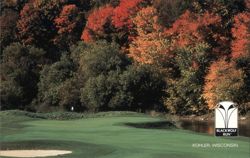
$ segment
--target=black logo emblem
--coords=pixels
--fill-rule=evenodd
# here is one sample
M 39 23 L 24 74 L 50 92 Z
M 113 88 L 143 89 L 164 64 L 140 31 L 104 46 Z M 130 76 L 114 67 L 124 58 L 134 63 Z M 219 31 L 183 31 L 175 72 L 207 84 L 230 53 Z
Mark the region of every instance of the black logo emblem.
M 216 108 L 215 111 L 215 136 L 238 136 L 238 108 L 237 108 L 235 103 L 228 101 L 225 101 L 218 103 Z

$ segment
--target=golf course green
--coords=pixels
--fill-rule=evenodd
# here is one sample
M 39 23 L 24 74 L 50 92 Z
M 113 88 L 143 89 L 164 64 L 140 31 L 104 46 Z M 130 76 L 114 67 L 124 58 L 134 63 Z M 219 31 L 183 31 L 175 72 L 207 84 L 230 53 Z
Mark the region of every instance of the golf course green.
M 147 115 L 129 112 L 125 113 L 119 112 L 111 112 L 94 115 L 72 119 L 58 120 L 56 115 L 54 119 L 33 115 L 27 115 L 27 113 L 14 111 L 4 111 L 0 112 L 1 124 L 1 139 L 0 137 L 1 150 L 22 149 L 53 149 L 70 150 L 73 154 L 63 155 L 57 157 L 74 158 L 215 158 L 249 158 L 250 150 L 249 137 L 217 137 L 193 132 L 175 128 L 173 124 L 162 118 L 158 117 L 152 117 Z M 221 147 L 214 147 L 211 145 L 216 144 L 237 144 L 237 146 L 231 147 L 219 146 Z M 196 144 L 202 144 L 206 146 L 200 147 Z M 210 148 L 205 144 L 211 144 Z

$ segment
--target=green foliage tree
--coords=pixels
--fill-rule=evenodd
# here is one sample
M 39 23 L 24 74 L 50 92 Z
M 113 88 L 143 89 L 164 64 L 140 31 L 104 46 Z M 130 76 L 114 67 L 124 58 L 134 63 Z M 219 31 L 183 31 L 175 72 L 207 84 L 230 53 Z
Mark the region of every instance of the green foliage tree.
M 84 86 L 81 90 L 81 97 L 83 103 L 84 101 L 88 109 L 88 110 L 95 111 L 120 110 L 127 110 L 144 112 L 148 110 L 163 110 L 162 101 L 164 93 L 165 85 L 162 75 L 155 70 L 150 67 L 152 66 L 147 66 L 129 66 L 128 69 L 123 72 L 110 71 L 107 75 L 100 74 L 96 77 L 92 77 L 88 79 Z
M 51 65 L 46 65 L 41 72 L 39 87 L 39 92 L 37 102 L 39 106 L 36 106 L 38 111 L 69 110 L 71 106 L 74 106 L 75 110 L 80 111 L 86 110 L 91 111 L 122 110 L 134 110 L 143 111 L 151 109 L 161 109 L 162 105 L 162 97 L 164 94 L 165 83 L 161 75 L 157 71 L 150 66 L 139 66 L 131 65 L 131 61 L 127 58 L 125 54 L 121 53 L 117 44 L 109 44 L 105 42 L 98 42 L 89 44 L 79 43 L 78 45 L 71 48 L 70 55 L 66 55 L 62 56 L 61 60 Z
M 48 111 L 58 109 L 64 110 L 65 109 L 70 109 L 69 107 L 72 102 L 70 98 L 65 98 L 66 96 L 65 95 L 71 93 L 70 89 L 72 84 L 69 79 L 71 79 L 73 76 L 74 65 L 67 55 L 63 55 L 60 60 L 60 61 L 56 62 L 51 65 L 46 65 L 41 72 L 40 81 L 38 85 L 39 89 L 39 93 L 38 95 L 37 102 L 38 106 L 35 108 L 39 111 Z
M 201 113 L 199 114 L 205 113 L 207 107 L 201 94 L 203 89 L 205 71 L 211 59 L 210 55 L 208 53 L 209 47 L 206 43 L 201 43 L 196 45 L 196 47 L 192 48 L 187 47 L 176 52 L 175 61 L 178 67 L 177 74 L 179 70 L 179 75 L 174 78 L 168 79 L 170 87 L 167 90 L 167 98 L 165 103 L 167 108 L 173 113 L 184 115 L 187 114 Z
M 161 104 L 163 94 L 163 90 L 165 87 L 165 83 L 163 80 L 162 76 L 158 73 L 156 69 L 153 69 L 149 66 L 140 66 L 132 65 L 127 57 L 123 54 L 121 54 L 117 46 L 113 44 L 109 45 L 105 43 L 98 43 L 93 45 L 96 47 L 90 49 L 84 53 L 81 57 L 80 64 L 80 70 L 85 78 L 85 82 L 84 86 L 81 90 L 81 101 L 86 105 L 88 110 L 94 111 L 115 110 L 131 110 L 146 111 L 146 110 L 159 108 Z
M 113 109 L 110 107 L 114 107 L 116 105 L 110 103 L 111 99 L 116 95 L 118 86 L 118 78 L 119 74 L 115 74 L 115 72 L 111 72 L 107 75 L 101 74 L 95 77 L 90 77 L 86 82 L 84 86 L 81 90 L 81 102 L 87 103 L 86 104 L 86 106 L 89 111 L 107 111 Z
M 92 45 L 87 49 L 82 52 L 79 63 L 79 73 L 84 75 L 84 86 L 81 90 L 81 101 L 85 103 L 88 109 L 93 111 L 106 110 L 110 109 L 111 106 L 115 106 L 109 104 L 110 101 L 118 91 L 117 89 L 119 84 L 119 76 L 124 70 L 125 72 L 127 65 L 131 64 L 129 59 L 125 55 L 120 53 L 118 45 L 112 44 L 111 45 L 104 42 L 98 42 Z
M 167 27 L 171 26 L 174 21 L 183 13 L 186 9 L 191 8 L 192 2 L 192 0 L 159 0 L 155 0 L 153 1 L 153 5 L 158 11 L 159 19 L 159 23 Z
M 90 47 L 90 46 L 82 42 L 80 42 L 71 47 L 69 52 L 64 54 L 60 59 L 60 60 L 50 65 L 46 65 L 41 72 L 40 82 L 38 83 L 39 89 L 39 93 L 37 97 L 33 102 L 33 106 L 37 111 L 41 111 L 45 112 L 48 111 L 65 110 L 69 110 L 73 106 L 76 111 L 81 111 L 85 110 L 84 106 L 80 103 L 80 89 L 83 85 L 84 78 L 83 74 L 79 69 L 80 57 L 84 51 Z
M 167 85 L 164 79 L 164 77 L 162 73 L 160 73 L 159 69 L 156 68 L 151 65 L 144 65 L 138 66 L 132 65 L 120 76 L 120 80 L 121 88 L 118 101 L 123 100 L 123 105 L 127 105 L 126 109 L 140 111 L 144 112 L 148 110 L 164 111 L 163 100 L 164 95 L 165 97 L 165 90 Z
M 106 75 L 111 71 L 123 71 L 126 69 L 127 65 L 131 64 L 131 61 L 127 58 L 125 54 L 124 54 L 119 51 L 119 47 L 116 43 L 109 44 L 105 42 L 99 42 L 92 44 L 91 45 L 81 53 L 79 64 L 80 71 L 86 75 L 83 75 L 87 78 L 97 76 L 101 74 Z
M 43 50 L 36 48 L 32 46 L 24 46 L 19 43 L 14 43 L 4 49 L 3 53 L 3 57 L 1 63 L 1 109 L 24 109 L 26 105 L 30 104 L 32 100 L 37 94 L 37 85 L 39 78 L 39 73 L 41 66 L 44 62 L 43 57 L 45 53 Z

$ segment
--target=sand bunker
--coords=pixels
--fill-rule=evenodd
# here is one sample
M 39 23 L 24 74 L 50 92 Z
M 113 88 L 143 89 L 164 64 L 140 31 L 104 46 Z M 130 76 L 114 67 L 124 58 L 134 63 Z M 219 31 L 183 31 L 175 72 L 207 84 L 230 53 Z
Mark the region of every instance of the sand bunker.
M 68 154 L 72 153 L 72 151 L 60 150 L 4 150 L 0 151 L 0 156 L 13 157 L 24 157 L 28 158 L 35 157 L 39 157 L 56 156 L 61 155 Z

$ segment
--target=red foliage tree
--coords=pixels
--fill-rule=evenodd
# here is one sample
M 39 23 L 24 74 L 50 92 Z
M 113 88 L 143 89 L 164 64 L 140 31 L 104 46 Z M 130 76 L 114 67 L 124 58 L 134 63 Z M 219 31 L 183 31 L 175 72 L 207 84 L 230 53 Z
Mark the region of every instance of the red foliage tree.
M 22 43 L 27 44 L 34 44 L 40 47 L 44 47 L 48 48 L 52 47 L 50 42 L 56 33 L 54 24 L 53 23 L 55 18 L 59 13 L 61 6 L 61 2 L 59 1 L 36 0 L 35 0 L 32 0 L 25 4 L 25 5 L 21 11 L 19 20 L 17 22 L 17 36 Z
M 204 12 L 206 13 L 200 15 L 195 13 L 193 13 L 187 10 L 187 11 L 180 16 L 173 24 L 171 28 L 167 29 L 166 33 L 173 39 L 174 43 L 173 47 L 180 47 L 193 46 L 197 43 L 204 42 L 206 42 L 210 44 L 214 44 L 214 42 L 218 42 L 223 43 L 222 41 L 226 41 L 227 40 L 225 37 L 221 36 L 214 32 L 213 31 L 213 27 L 215 28 L 220 26 L 221 22 L 221 18 L 218 16 L 208 12 Z M 216 46 L 214 47 L 213 47 L 215 52 L 221 53 Z
M 233 59 L 237 59 L 237 58 L 250 56 L 250 50 L 249 52 L 250 42 L 250 27 L 249 29 L 250 23 L 250 13 L 248 12 L 244 12 L 239 14 L 234 17 L 234 22 L 232 30 L 232 35 L 234 39 L 231 47 L 232 51 L 231 55 Z
M 61 44 L 62 46 L 69 45 L 80 39 L 79 30 L 81 27 L 82 29 L 82 18 L 81 13 L 80 13 L 78 8 L 73 4 L 69 4 L 71 5 L 65 5 L 62 10 L 58 17 L 54 20 L 55 27 L 57 28 L 57 33 L 58 35 L 54 38 L 54 42 L 57 44 Z
M 76 15 L 78 12 L 78 7 L 77 9 L 76 5 L 72 4 L 70 5 L 68 5 L 64 6 L 59 16 L 60 17 L 57 17 L 54 21 L 59 34 L 62 34 L 66 32 L 70 32 L 69 33 L 73 31 L 73 30 L 76 26 L 76 21 L 74 21 L 74 19 Z
M 128 45 L 130 42 L 134 37 L 134 29 L 133 31 L 134 25 L 132 19 L 136 14 L 143 6 L 143 4 L 145 4 L 150 0 L 121 0 L 118 6 L 114 7 L 110 5 L 103 6 L 96 9 L 91 12 L 87 20 L 87 24 L 82 34 L 81 39 L 87 42 L 96 41 L 94 40 L 101 39 L 105 39 L 108 41 L 115 41 L 120 44 L 123 48 L 127 49 Z
M 123 27 L 132 28 L 133 24 L 131 18 L 131 16 L 135 15 L 140 8 L 139 4 L 146 0 L 120 0 L 120 4 L 114 10 L 114 14 L 112 18 L 112 24 L 117 28 L 122 29 Z
M 85 42 L 89 42 L 93 41 L 93 38 L 91 34 L 89 29 L 85 27 L 85 30 L 84 28 L 83 32 L 81 36 L 81 39 L 85 41 Z
M 113 15 L 113 7 L 109 5 L 105 5 L 107 6 L 104 6 L 94 10 L 90 14 L 87 19 L 87 23 L 82 34 L 81 39 L 87 42 L 90 42 L 96 39 L 105 37 L 107 34 L 105 33 L 105 29 L 108 27 L 105 25 L 109 25 L 111 20 L 111 16 Z
M 43 29 L 43 25 L 40 12 L 39 11 L 34 5 L 33 3 L 26 3 L 20 13 L 20 18 L 17 23 L 18 34 L 17 35 L 20 40 L 25 44 L 31 44 L 35 42 L 35 40 L 39 34 L 42 34 L 44 27 Z

